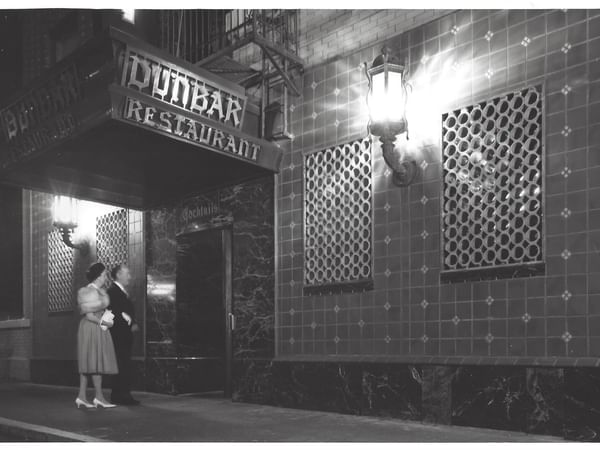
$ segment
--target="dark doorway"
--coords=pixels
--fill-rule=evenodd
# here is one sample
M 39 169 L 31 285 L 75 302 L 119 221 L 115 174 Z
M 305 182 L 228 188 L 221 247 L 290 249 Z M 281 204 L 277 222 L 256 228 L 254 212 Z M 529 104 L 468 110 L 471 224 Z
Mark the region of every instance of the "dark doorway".
M 177 348 L 181 378 L 180 383 L 181 393 L 222 391 L 224 395 L 229 395 L 231 362 L 231 229 L 211 229 L 177 236 L 177 274 L 176 281 L 177 303 Z

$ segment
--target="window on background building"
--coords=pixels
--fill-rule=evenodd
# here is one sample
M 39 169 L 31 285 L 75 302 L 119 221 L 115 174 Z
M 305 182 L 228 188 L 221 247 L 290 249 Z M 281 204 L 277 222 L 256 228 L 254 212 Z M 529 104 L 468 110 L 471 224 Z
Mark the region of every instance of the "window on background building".
M 304 246 L 304 279 L 305 287 L 323 287 L 363 282 L 372 278 L 372 173 L 371 144 L 369 139 L 362 139 L 305 155 L 304 168 L 305 209 Z
M 536 86 L 446 113 L 442 117 L 443 186 L 442 217 L 443 239 L 443 269 L 447 277 L 453 273 L 470 271 L 481 273 L 487 270 L 496 272 L 498 268 L 508 269 L 507 275 L 527 266 L 531 268 L 543 261 L 542 210 L 543 169 L 542 87 Z
M 79 32 L 78 23 L 78 15 L 77 11 L 71 11 L 64 16 L 53 28 L 49 33 L 53 47 L 54 55 L 54 62 L 58 62 L 66 57 L 74 51 L 83 42 Z
M 2 186 L 0 190 L 0 211 L 2 211 L 2 220 L 0 224 L 0 260 L 2 287 L 2 293 L 0 297 L 0 320 L 19 319 L 23 318 L 23 242 L 22 234 L 23 230 L 22 221 L 22 189 Z

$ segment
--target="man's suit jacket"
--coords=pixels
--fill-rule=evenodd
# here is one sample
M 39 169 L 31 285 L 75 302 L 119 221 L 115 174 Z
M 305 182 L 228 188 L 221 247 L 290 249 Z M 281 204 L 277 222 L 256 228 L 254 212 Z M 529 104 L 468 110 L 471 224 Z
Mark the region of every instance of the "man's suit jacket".
M 135 321 L 134 318 L 134 308 L 132 302 L 119 286 L 113 283 L 107 291 L 110 299 L 110 303 L 108 308 L 112 311 L 115 316 L 114 319 L 114 325 L 110 329 L 112 337 L 117 338 L 131 339 L 132 334 L 131 330 L 131 326 Z M 128 325 L 127 321 L 121 315 L 122 311 L 130 316 L 132 320 L 131 325 Z

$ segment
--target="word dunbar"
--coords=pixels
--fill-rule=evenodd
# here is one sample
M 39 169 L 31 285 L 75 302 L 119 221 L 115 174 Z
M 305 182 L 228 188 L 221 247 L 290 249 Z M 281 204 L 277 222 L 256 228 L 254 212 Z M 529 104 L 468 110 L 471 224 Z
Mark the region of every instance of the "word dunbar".
M 172 64 L 160 62 L 156 57 L 136 51 L 129 50 L 128 56 L 122 76 L 122 86 L 134 89 L 184 110 L 239 128 L 242 124 L 245 102 L 245 98 L 241 97 L 210 84 L 199 76 Z

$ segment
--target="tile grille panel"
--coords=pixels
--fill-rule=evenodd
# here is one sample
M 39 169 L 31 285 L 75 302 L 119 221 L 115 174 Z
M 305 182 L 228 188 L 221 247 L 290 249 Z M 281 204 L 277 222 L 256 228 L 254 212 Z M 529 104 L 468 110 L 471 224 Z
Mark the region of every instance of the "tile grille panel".
M 542 261 L 542 162 L 542 91 L 539 85 L 444 114 L 442 118 L 442 136 L 444 189 L 442 211 L 443 241 L 443 270 L 474 269 Z
M 304 239 L 305 261 L 304 277 L 306 286 L 317 286 L 369 279 L 372 274 L 372 170 L 371 143 L 369 139 L 361 139 L 313 153 L 305 156 L 305 234 Z
M 48 233 L 48 312 L 54 312 L 69 311 L 73 310 L 72 294 L 73 272 L 73 250 L 65 245 L 58 230 L 54 229 Z
M 118 264 L 123 263 L 127 263 L 128 257 L 128 215 L 126 209 L 120 209 L 96 218 L 96 231 L 97 253 L 98 261 L 102 262 L 109 269 Z

